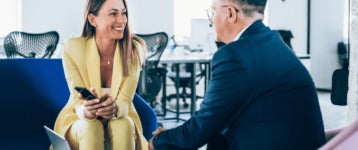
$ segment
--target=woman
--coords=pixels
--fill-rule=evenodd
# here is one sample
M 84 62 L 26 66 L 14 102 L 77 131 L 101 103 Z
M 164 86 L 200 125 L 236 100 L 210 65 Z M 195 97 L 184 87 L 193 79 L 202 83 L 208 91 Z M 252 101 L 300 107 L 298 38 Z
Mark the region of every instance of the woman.
M 64 45 L 63 62 L 66 77 L 71 94 L 68 102 L 59 115 L 55 124 L 55 131 L 66 137 L 70 144 L 72 149 L 95 150 L 104 149 L 105 145 L 110 145 L 112 149 L 124 150 L 137 149 L 147 149 L 147 142 L 143 136 L 141 123 L 132 102 L 132 100 L 138 80 L 144 53 L 144 42 L 131 33 L 128 25 L 127 3 L 123 0 L 88 0 L 85 12 L 85 20 L 82 36 L 68 39 Z M 87 87 L 98 98 L 91 100 L 86 100 L 74 90 L 75 86 Z M 99 100 L 104 98 L 104 102 Z

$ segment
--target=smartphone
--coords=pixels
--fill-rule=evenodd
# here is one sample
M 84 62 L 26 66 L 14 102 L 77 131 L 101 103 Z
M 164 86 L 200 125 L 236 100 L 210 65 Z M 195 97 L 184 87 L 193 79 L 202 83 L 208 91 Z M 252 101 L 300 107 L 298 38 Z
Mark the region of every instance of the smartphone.
M 87 100 L 92 100 L 98 98 L 92 94 L 88 89 L 84 87 L 80 87 L 76 86 L 75 89 L 77 91 L 80 93 L 81 93 L 82 97 L 83 97 Z M 109 96 L 104 96 L 100 98 L 100 102 L 101 102 L 107 99 Z M 98 116 L 97 119 L 102 119 L 102 117 L 100 116 Z
M 83 97 L 87 100 L 89 100 L 96 99 L 96 95 L 95 97 L 88 89 L 84 87 L 80 87 L 76 86 L 75 89 L 75 90 L 79 92 L 82 96 Z

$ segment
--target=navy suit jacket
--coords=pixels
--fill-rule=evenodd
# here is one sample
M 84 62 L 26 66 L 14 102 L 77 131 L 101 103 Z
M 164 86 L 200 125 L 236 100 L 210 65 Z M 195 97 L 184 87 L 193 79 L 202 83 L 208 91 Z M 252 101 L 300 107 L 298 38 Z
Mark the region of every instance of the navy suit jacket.
M 276 31 L 272 31 L 260 21 L 256 21 L 246 30 L 238 40 L 224 46 L 215 53 L 212 60 L 212 71 L 211 78 L 204 99 L 198 111 L 187 121 L 182 125 L 176 128 L 170 129 L 155 136 L 153 143 L 157 150 L 164 146 L 173 146 L 185 149 L 197 148 L 211 141 L 215 141 L 219 133 L 226 138 L 228 148 L 233 150 L 246 149 L 263 149 L 267 150 L 294 149 L 316 149 L 325 143 L 323 123 L 317 96 L 314 84 L 308 72 L 289 47 L 285 44 Z

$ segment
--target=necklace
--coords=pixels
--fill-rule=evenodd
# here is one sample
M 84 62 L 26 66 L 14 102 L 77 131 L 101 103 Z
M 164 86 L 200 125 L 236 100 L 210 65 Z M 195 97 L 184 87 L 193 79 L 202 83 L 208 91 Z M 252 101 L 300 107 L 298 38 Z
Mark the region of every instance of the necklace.
M 112 59 L 114 55 L 115 50 L 113 50 L 111 55 L 109 56 L 111 57 L 106 57 L 106 56 L 101 54 L 99 50 L 99 54 L 102 58 L 102 55 L 107 61 L 108 66 L 109 65 L 111 60 L 112 60 Z

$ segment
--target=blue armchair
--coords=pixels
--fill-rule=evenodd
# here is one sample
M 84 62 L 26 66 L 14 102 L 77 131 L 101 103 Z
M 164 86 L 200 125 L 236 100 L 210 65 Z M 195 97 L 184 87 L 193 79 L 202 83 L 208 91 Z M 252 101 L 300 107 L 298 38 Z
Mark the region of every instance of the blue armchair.
M 156 115 L 151 106 L 141 97 L 137 94 L 135 94 L 133 99 L 133 103 L 136 109 L 141 121 L 143 129 L 143 134 L 148 141 L 153 135 L 152 134 L 153 130 L 154 131 L 158 128 L 158 124 Z
M 2 115 L 0 131 L 0 149 L 48 149 L 50 144 L 46 134 L 43 128 L 43 124 L 52 127 L 59 112 L 66 103 L 69 96 L 69 90 L 64 75 L 62 63 L 62 59 L 0 59 L 0 93 L 0 99 L 2 102 L 0 108 L 0 114 Z M 144 136 L 148 139 L 152 136 L 151 134 L 157 127 L 157 120 L 154 112 L 150 106 L 139 96 L 135 94 L 133 101 L 143 125 Z

